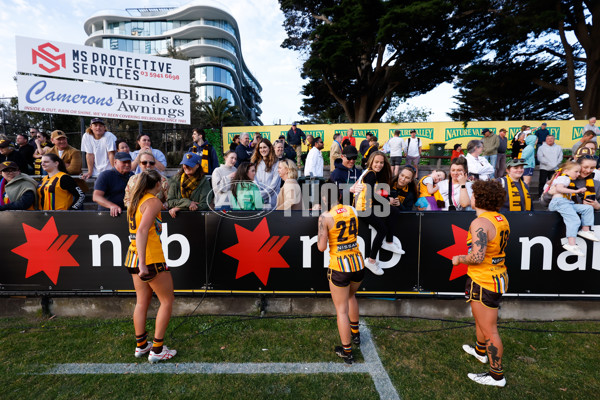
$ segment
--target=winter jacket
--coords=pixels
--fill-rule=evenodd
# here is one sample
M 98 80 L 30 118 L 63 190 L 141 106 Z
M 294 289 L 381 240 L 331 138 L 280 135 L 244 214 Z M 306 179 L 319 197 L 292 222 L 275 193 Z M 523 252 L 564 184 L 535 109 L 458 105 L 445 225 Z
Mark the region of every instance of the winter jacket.
M 537 136 L 533 135 L 528 135 L 525 140 L 526 147 L 522 150 L 522 157 L 527 163 L 526 168 L 535 168 L 535 145 L 537 140 Z

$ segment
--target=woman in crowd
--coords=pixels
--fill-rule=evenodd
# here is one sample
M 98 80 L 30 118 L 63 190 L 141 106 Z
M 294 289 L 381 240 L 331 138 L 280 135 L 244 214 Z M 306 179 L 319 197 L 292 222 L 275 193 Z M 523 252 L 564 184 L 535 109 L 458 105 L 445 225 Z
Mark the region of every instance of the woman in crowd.
M 350 190 L 355 195 L 354 199 L 355 207 L 359 213 L 359 220 L 374 227 L 376 231 L 376 235 L 371 246 L 365 265 L 370 270 L 377 275 L 382 275 L 384 271 L 380 268 L 377 258 L 380 248 L 397 253 L 402 253 L 399 243 L 394 241 L 393 228 L 396 222 L 397 210 L 395 207 L 384 206 L 381 202 L 374 194 L 378 193 L 380 198 L 383 196 L 387 197 L 391 179 L 391 167 L 385 154 L 379 151 L 376 151 L 371 154 L 367 163 L 367 168 L 356 183 Z M 386 216 L 377 216 L 373 207 L 377 205 L 384 208 L 388 208 L 392 211 Z
M 182 210 L 197 211 L 206 211 L 210 209 L 208 204 L 211 187 L 209 182 L 206 178 L 200 165 L 201 161 L 201 157 L 193 153 L 185 153 L 180 164 L 181 170 L 169 180 L 169 184 L 168 197 L 167 201 L 171 217 L 175 218 L 177 213 Z
M 137 346 L 134 355 L 138 358 L 148 355 L 148 360 L 153 363 L 164 360 L 168 360 L 176 355 L 176 350 L 169 349 L 163 344 L 166 331 L 171 316 L 174 299 L 173 281 L 163 253 L 160 237 L 162 225 L 161 214 L 162 202 L 155 196 L 162 191 L 161 176 L 156 170 L 148 170 L 141 173 L 131 193 L 131 206 L 127 211 L 127 216 L 131 241 L 126 257 L 125 266 L 132 277 L 136 294 L 136 304 L 133 317 Z M 146 328 L 147 312 L 152 299 L 153 291 L 157 296 L 160 302 L 155 324 L 154 339 L 152 346 L 147 340 L 148 335 Z
M 377 137 L 373 135 L 371 135 L 368 140 L 368 144 L 369 146 L 365 152 L 361 161 L 361 166 L 364 170 L 366 167 L 367 162 L 370 155 L 371 154 L 379 149 L 379 145 L 377 141 Z
M 516 133 L 512 140 L 511 145 L 512 148 L 511 153 L 511 158 L 518 159 L 522 158 L 522 151 L 526 145 L 525 142 L 526 137 L 531 133 L 530 127 L 526 125 L 523 125 L 520 132 Z
M 256 170 L 256 166 L 252 163 L 244 162 L 239 165 L 233 178 L 231 187 L 232 197 L 232 208 L 235 210 L 261 210 L 264 208 L 261 194 L 255 182 Z
M 276 210 L 302 210 L 302 200 L 301 189 L 297 181 L 298 175 L 298 170 L 294 162 L 290 160 L 283 160 L 279 162 L 278 173 L 281 179 L 284 183 L 277 197 L 277 201 Z
M 46 175 L 45 171 L 41 165 L 41 160 L 43 155 L 48 153 L 53 146 L 50 139 L 49 135 L 43 132 L 37 132 L 34 142 L 36 148 L 33 155 L 34 159 L 34 175 Z
M 139 166 L 142 172 L 150 170 L 156 170 L 156 160 L 150 151 L 145 150 L 145 151 L 140 152 L 139 157 L 140 161 Z M 162 189 L 156 196 L 163 204 L 163 210 L 168 210 L 167 202 L 169 183 L 167 178 L 161 175 L 161 185 Z M 129 208 L 130 200 L 130 195 L 132 190 L 140 176 L 140 174 L 134 174 L 129 179 L 125 189 L 124 203 L 125 207 Z
M 153 155 L 156 161 L 155 168 L 160 172 L 165 171 L 167 165 L 167 161 L 165 155 L 159 150 L 151 147 L 151 140 L 149 135 L 145 133 L 140 133 L 136 140 L 138 149 L 131 154 L 133 159 L 132 164 L 132 169 L 136 174 L 141 172 L 141 168 L 139 166 L 140 158 L 139 160 L 139 155 L 141 151 L 150 151 Z
M 27 175 L 20 172 L 18 165 L 12 161 L 0 162 L 0 171 L 1 175 L 0 184 L 0 211 L 9 210 L 33 210 L 37 204 L 37 182 Z
M 258 144 L 251 158 L 251 162 L 256 165 L 256 175 L 254 179 L 260 190 L 264 205 L 268 208 L 274 208 L 277 202 L 277 198 L 281 185 L 281 179 L 278 173 L 278 162 L 271 142 L 267 139 L 262 139 Z
M 325 202 L 327 211 L 322 213 L 318 222 L 318 239 L 317 244 L 319 251 L 324 252 L 329 244 L 330 258 L 329 268 L 327 274 L 332 299 L 336 310 L 338 331 L 341 341 L 341 346 L 335 347 L 334 352 L 348 364 L 353 364 L 352 343 L 360 346 L 359 319 L 359 307 L 355 295 L 364 277 L 364 268 L 365 264 L 357 242 L 359 222 L 356 211 L 353 207 L 339 204 L 338 191 L 333 190 L 328 193 L 328 198 Z
M 126 152 L 132 155 L 132 159 L 134 158 L 131 151 L 129 146 L 125 139 L 118 139 L 115 143 L 116 149 L 117 147 L 117 152 Z
M 483 150 L 483 142 L 479 140 L 470 140 L 467 146 L 467 154 L 466 156 L 468 173 L 470 178 L 476 180 L 486 180 L 493 179 L 495 171 L 495 167 L 490 164 L 488 160 L 480 156 Z
M 79 210 L 83 209 L 83 204 L 85 200 L 85 196 L 83 192 L 77 185 L 74 179 L 68 174 L 63 160 L 57 155 L 53 153 L 42 155 L 41 164 L 46 174 L 38 187 L 39 205 L 39 210 Z
M 232 208 L 229 202 L 231 190 L 231 182 L 236 172 L 235 165 L 237 161 L 237 156 L 234 151 L 230 151 L 225 154 L 224 161 L 226 162 L 221 166 L 215 169 L 211 177 L 211 181 L 214 198 L 214 206 L 216 210 L 228 210 Z
M 444 200 L 444 205 L 443 210 L 457 211 L 461 211 L 470 207 L 472 194 L 472 183 L 467 181 L 468 172 L 467 163 L 464 157 L 459 157 L 452 160 L 450 167 L 450 176 L 448 179 L 441 181 L 438 185 L 440 194 Z
M 536 160 L 535 153 L 537 140 L 537 136 L 533 135 L 528 135 L 525 140 L 526 146 L 522 152 L 522 158 L 527 164 L 524 169 L 523 178 L 525 184 L 529 185 L 532 178 Z
M 504 201 L 505 191 L 497 181 L 478 181 L 473 184 L 473 195 L 471 205 L 476 212 L 477 217 L 470 225 L 467 240 L 469 254 L 453 256 L 452 265 L 466 264 L 468 268 L 465 294 L 470 304 L 475 321 L 476 335 L 476 346 L 463 345 L 463 350 L 483 363 L 490 363 L 489 372 L 476 374 L 472 373 L 467 374 L 469 378 L 479 384 L 503 387 L 506 385 L 502 364 L 503 346 L 497 329 L 498 310 L 503 295 L 506 291 L 508 286 L 508 277 L 505 262 L 505 249 L 508 241 L 510 230 L 508 222 L 504 216 L 498 212 Z
M 522 178 L 524 172 L 524 168 L 527 164 L 525 160 L 521 159 L 510 159 L 507 163 L 507 175 L 498 179 L 502 186 L 505 190 L 506 194 L 504 203 L 500 210 L 503 213 L 510 211 L 532 211 L 532 202 L 529 187 Z
M 572 182 L 571 189 L 576 188 L 586 188 L 585 192 L 579 194 L 572 199 L 576 204 L 584 204 L 591 205 L 595 211 L 600 211 L 600 204 L 597 199 L 600 199 L 600 182 L 593 179 L 596 166 L 596 160 L 594 156 L 586 155 L 578 159 L 577 162 L 581 167 L 579 177 Z M 556 192 L 547 188 L 540 199 L 540 203 L 544 206 L 547 207 L 552 199 L 552 197 Z
M 396 207 L 401 211 L 411 211 L 417 199 L 417 188 L 415 179 L 416 171 L 412 165 L 406 165 L 401 167 L 399 175 L 393 179 L 394 183 L 390 192 L 390 204 Z

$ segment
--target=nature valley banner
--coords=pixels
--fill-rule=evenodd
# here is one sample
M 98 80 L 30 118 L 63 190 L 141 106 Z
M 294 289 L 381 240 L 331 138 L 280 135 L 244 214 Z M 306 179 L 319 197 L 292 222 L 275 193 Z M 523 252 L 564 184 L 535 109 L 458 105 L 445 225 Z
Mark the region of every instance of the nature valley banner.
M 539 128 L 543 122 L 547 122 L 547 130 L 556 137 L 557 143 L 564 149 L 569 149 L 583 136 L 583 127 L 589 122 L 585 120 L 555 121 L 549 120 L 529 121 L 486 121 L 470 122 L 465 126 L 464 122 L 438 122 L 416 123 L 382 124 L 333 124 L 297 125 L 307 135 L 323 137 L 325 145 L 324 150 L 328 151 L 333 141 L 333 134 L 339 133 L 346 137 L 348 129 L 352 128 L 358 145 L 365 139 L 367 131 L 373 133 L 381 146 L 391 138 L 396 130 L 400 130 L 400 137 L 410 137 L 410 131 L 414 129 L 421 140 L 424 149 L 428 149 L 431 143 L 446 143 L 446 149 L 452 149 L 455 143 L 460 143 L 465 151 L 469 141 L 483 138 L 481 132 L 485 127 L 497 134 L 501 128 L 506 129 L 510 148 L 510 142 L 516 133 L 520 132 L 522 124 L 530 126 L 533 133 Z M 268 126 L 257 126 L 223 127 L 223 147 L 227 149 L 235 136 L 247 131 L 253 138 L 254 132 L 260 132 L 272 141 L 277 139 L 281 135 L 286 136 L 291 125 L 272 125 Z

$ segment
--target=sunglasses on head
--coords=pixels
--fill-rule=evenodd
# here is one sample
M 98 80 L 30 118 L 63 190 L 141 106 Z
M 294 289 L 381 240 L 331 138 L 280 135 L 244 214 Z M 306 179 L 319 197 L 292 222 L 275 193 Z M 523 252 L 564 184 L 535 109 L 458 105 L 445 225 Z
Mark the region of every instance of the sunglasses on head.
M 145 166 L 146 165 L 151 165 L 151 166 L 155 165 L 155 161 L 141 161 L 140 163 Z

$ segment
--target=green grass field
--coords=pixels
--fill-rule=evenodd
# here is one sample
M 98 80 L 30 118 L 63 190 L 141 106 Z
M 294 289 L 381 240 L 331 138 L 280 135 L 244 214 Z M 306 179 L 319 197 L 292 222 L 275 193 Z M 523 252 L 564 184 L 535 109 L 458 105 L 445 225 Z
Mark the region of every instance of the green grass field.
M 145 399 L 162 397 L 172 399 L 376 399 L 380 396 L 369 373 L 350 373 L 289 374 L 129 374 L 43 375 L 57 363 L 139 363 L 143 368 L 150 367 L 147 360 L 134 358 L 133 326 L 129 319 L 97 320 L 78 318 L 0 318 L 1 399 Z M 474 341 L 474 329 L 470 321 L 447 321 L 401 318 L 364 318 L 386 371 L 401 399 L 593 399 L 599 396 L 598 368 L 600 364 L 600 322 L 502 322 L 501 334 L 505 346 L 504 365 L 508 383 L 505 388 L 481 387 L 465 377 L 468 372 L 483 372 L 487 368 L 462 351 L 461 344 Z M 220 363 L 341 362 L 332 350 L 339 342 L 334 319 L 329 317 L 278 318 L 197 316 L 173 319 L 165 343 L 180 352 L 170 363 Z M 356 351 L 357 362 L 364 362 L 361 352 Z

